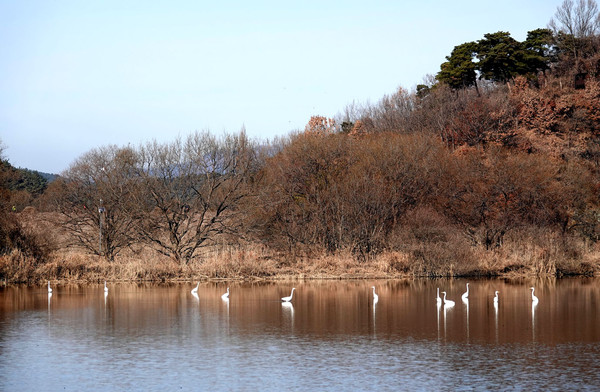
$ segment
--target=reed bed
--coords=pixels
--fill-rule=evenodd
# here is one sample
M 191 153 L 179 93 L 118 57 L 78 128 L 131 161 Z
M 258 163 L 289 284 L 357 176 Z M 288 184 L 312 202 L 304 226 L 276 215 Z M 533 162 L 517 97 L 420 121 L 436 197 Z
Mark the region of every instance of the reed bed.
M 597 244 L 573 237 L 567 237 L 539 230 L 528 230 L 507 235 L 502 246 L 492 249 L 474 245 L 465 237 L 450 233 L 433 241 L 418 239 L 404 233 L 396 239 L 399 245 L 373 255 L 358 255 L 348 250 L 335 253 L 313 251 L 309 254 L 279 252 L 263 245 L 249 244 L 235 246 L 227 245 L 214 247 L 187 263 L 180 264 L 147 248 L 128 251 L 116 257 L 114 261 L 73 248 L 54 249 L 41 261 L 17 250 L 0 256 L 0 280 L 7 282 L 20 282 L 33 283 L 47 280 L 78 282 L 125 281 L 170 281 L 276 279 L 334 279 L 444 277 L 475 276 L 520 278 L 574 275 L 594 276 L 600 273 L 600 248 Z

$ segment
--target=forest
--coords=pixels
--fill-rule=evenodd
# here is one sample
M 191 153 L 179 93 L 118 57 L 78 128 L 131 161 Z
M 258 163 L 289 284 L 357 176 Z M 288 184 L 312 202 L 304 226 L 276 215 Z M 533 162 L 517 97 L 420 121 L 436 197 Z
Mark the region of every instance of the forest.
M 3 156 L 0 174 L 0 279 L 11 282 L 50 280 L 164 280 L 191 279 L 411 277 L 596 275 L 600 270 L 600 16 L 595 2 L 565 1 L 546 28 L 531 30 L 522 43 L 506 32 L 487 33 L 478 40 L 457 45 L 440 66 L 439 72 L 411 91 L 402 88 L 372 104 L 350 104 L 334 116 L 312 116 L 304 129 L 270 141 L 249 139 L 245 131 L 217 136 L 207 132 L 198 132 L 167 142 L 150 141 L 138 146 L 103 145 L 82 155 L 52 182 L 39 173 L 14 168 Z

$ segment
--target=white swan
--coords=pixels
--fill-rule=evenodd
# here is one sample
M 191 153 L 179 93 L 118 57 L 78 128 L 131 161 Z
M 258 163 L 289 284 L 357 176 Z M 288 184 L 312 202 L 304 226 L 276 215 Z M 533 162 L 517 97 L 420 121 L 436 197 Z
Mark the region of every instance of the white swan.
M 440 306 L 442 302 L 442 300 L 440 296 L 439 295 L 439 288 L 437 288 L 437 292 L 436 301 L 437 305 Z
M 498 296 L 499 291 L 495 291 L 495 296 L 493 300 L 494 304 L 497 304 L 498 302 L 499 297 Z
M 375 292 L 375 286 L 372 286 L 373 292 L 373 300 L 374 304 L 376 302 L 378 302 L 378 296 Z
M 466 292 L 461 296 L 463 297 L 461 297 L 463 301 L 467 301 L 468 300 L 469 292 L 469 283 L 466 283 Z
M 284 297 L 283 297 L 280 299 L 284 302 L 290 302 L 292 299 L 295 288 L 292 288 L 292 290 L 290 296 Z
M 228 300 L 229 298 L 229 286 L 227 289 L 227 292 L 222 295 L 221 298 L 224 300 Z
M 106 282 L 105 280 L 104 287 L 104 292 L 107 293 L 108 293 L 108 288 L 106 284 Z
M 444 295 L 443 300 L 445 307 L 451 307 L 455 305 L 455 302 L 451 300 L 447 300 L 446 297 L 446 293 L 445 291 L 441 293 Z
M 198 282 L 197 286 L 191 290 L 192 295 L 193 294 L 197 294 L 197 293 L 199 286 L 199 282 Z
M 534 291 L 535 289 L 536 288 L 532 287 L 531 288 L 532 304 L 536 305 L 539 301 L 538 297 L 534 295 Z
M 52 293 L 53 291 L 53 290 L 50 286 L 50 281 L 48 281 L 48 293 Z

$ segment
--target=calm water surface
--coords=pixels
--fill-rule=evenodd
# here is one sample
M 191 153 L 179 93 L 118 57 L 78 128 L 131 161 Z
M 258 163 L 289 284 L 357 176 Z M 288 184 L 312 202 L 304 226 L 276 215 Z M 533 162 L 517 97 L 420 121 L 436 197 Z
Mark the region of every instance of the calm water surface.
M 196 284 L 159 285 L 143 284 L 109 284 L 109 294 L 105 297 L 102 285 L 56 286 L 50 297 L 45 286 L 0 288 L 0 391 L 224 390 L 243 391 L 286 390 L 322 391 L 377 390 L 600 390 L 600 281 L 592 279 L 567 279 L 535 282 L 539 304 L 532 308 L 530 282 L 470 281 L 470 299 L 466 304 L 460 299 L 467 281 L 364 281 L 231 284 L 231 300 L 221 300 L 226 284 L 201 283 L 196 297 L 189 292 Z M 436 287 L 457 303 L 454 307 L 436 307 Z M 288 295 L 292 287 L 296 287 L 292 305 L 282 304 L 278 298 Z M 371 288 L 375 284 L 380 300 L 374 305 Z M 495 308 L 492 299 L 495 290 L 499 290 L 500 303 Z

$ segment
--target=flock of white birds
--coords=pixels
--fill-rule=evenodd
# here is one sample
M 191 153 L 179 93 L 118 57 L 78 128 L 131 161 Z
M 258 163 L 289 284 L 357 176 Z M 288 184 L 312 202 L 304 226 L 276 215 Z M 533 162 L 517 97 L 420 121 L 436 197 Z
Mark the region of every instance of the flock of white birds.
M 292 290 L 290 296 L 284 297 L 281 298 L 281 301 L 286 302 L 291 302 L 293 297 L 293 295 L 295 288 L 292 288 Z M 230 290 L 228 286 L 226 293 L 225 293 L 220 297 L 224 300 L 228 300 L 229 298 Z M 197 296 L 197 294 L 199 287 L 200 282 L 198 282 L 197 286 L 193 289 L 191 290 L 191 294 Z M 53 289 L 51 288 L 50 281 L 47 282 L 48 288 L 48 294 L 52 294 L 53 293 Z M 109 290 L 107 286 L 107 282 L 105 280 L 104 285 L 104 294 L 108 294 Z
M 443 303 L 445 307 L 451 307 L 455 305 L 455 302 L 447 298 L 447 293 L 442 290 L 443 300 L 440 296 L 439 288 L 437 288 L 436 302 L 439 307 Z M 292 301 L 295 288 L 292 288 L 290 295 L 281 298 L 281 302 L 290 302 Z M 530 287 L 531 293 L 532 304 L 536 305 L 539 301 L 538 297 L 534 295 L 535 287 Z M 466 283 L 466 292 L 461 297 L 464 302 L 468 301 L 469 293 L 469 283 Z M 379 296 L 376 293 L 375 286 L 372 286 L 373 294 L 373 302 L 377 304 Z M 220 297 L 224 300 L 229 300 L 230 289 L 228 287 L 226 292 Z M 495 291 L 495 294 L 492 301 L 497 305 L 499 300 L 499 291 Z M 197 286 L 191 290 L 191 295 L 197 296 L 197 294 L 200 282 L 198 282 Z M 108 294 L 109 289 L 105 280 L 104 285 L 104 293 Z M 53 290 L 50 285 L 50 281 L 48 281 L 48 293 L 52 294 Z
M 446 298 L 446 293 L 444 290 L 442 293 L 444 296 L 442 300 L 439 295 L 439 289 L 438 287 L 436 300 L 438 307 L 443 303 L 445 307 L 451 307 L 455 305 L 455 302 Z M 467 302 L 469 297 L 469 283 L 466 283 L 466 292 L 462 294 L 461 298 L 463 302 Z M 531 299 L 533 305 L 537 305 L 539 301 L 538 297 L 534 295 L 535 288 L 531 287 Z M 499 291 L 496 290 L 494 295 L 493 300 L 494 305 L 497 305 L 499 300 Z

